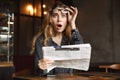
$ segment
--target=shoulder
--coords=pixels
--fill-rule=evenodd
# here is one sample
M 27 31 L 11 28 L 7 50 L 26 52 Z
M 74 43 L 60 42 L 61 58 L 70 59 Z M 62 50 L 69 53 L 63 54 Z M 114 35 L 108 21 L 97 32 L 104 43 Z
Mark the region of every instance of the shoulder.
M 40 43 L 39 44 L 41 43 L 42 44 L 44 39 L 44 35 L 42 35 L 38 37 L 36 41 L 36 44 Z

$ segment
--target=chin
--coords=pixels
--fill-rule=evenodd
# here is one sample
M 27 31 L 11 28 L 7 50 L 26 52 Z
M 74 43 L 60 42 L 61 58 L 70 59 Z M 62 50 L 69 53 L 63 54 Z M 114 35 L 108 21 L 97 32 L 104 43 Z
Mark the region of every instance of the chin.
M 59 33 L 63 32 L 63 30 L 57 30 L 58 34 Z

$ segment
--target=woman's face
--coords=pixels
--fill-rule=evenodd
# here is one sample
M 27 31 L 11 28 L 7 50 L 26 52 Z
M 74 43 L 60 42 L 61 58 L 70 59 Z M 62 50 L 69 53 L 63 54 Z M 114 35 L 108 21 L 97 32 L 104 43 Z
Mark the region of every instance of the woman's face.
M 53 26 L 55 31 L 59 33 L 64 31 L 66 27 L 67 23 L 67 11 L 65 11 L 65 9 L 60 7 L 56 7 L 53 11 L 51 17 L 51 22 Z

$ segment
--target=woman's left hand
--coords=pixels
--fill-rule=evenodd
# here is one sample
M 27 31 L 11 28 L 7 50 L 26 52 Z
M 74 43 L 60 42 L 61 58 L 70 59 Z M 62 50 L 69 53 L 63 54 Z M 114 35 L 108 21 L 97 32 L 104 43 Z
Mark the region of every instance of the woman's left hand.
M 66 8 L 67 11 L 68 9 L 68 21 L 72 28 L 72 29 L 76 29 L 76 26 L 75 21 L 78 14 L 78 10 L 77 7 L 73 7 L 71 6 L 70 8 Z

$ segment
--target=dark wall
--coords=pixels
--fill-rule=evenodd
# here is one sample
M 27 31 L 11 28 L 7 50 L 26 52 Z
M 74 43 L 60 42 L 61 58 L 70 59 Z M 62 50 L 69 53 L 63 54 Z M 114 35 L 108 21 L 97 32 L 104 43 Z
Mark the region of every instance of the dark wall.
M 77 18 L 77 25 L 79 28 L 81 34 L 82 34 L 84 42 L 86 43 L 90 43 L 92 47 L 91 63 L 120 63 L 120 58 L 119 60 L 120 54 L 120 22 L 119 24 L 120 18 L 120 1 L 118 0 L 76 0 L 78 1 L 77 3 L 81 6 L 77 7 L 79 8 L 79 14 Z
M 114 48 L 114 61 L 118 63 L 120 63 L 120 57 L 119 59 L 120 55 L 120 0 L 113 0 L 113 27 L 114 35 L 113 33 L 114 38 L 113 36 L 114 40 L 114 46 L 113 44 Z

